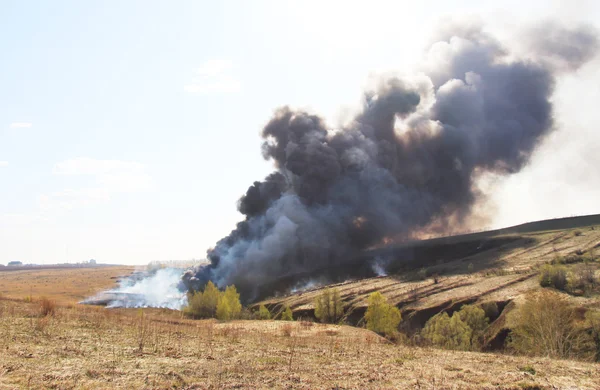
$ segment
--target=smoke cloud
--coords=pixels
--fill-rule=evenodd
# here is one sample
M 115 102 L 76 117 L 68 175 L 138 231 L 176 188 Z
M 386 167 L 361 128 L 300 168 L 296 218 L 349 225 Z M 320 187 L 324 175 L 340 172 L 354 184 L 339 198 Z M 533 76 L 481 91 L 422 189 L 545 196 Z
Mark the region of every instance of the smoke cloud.
M 117 308 L 121 307 L 130 308 L 138 308 L 151 307 L 166 308 L 178 310 L 187 305 L 187 298 L 186 289 L 182 282 L 181 278 L 183 271 L 181 268 L 160 268 L 142 272 L 137 272 L 130 276 L 120 280 L 118 287 L 110 290 L 105 291 L 95 296 L 88 298 L 80 303 L 87 304 L 99 304 L 104 305 L 108 308 Z
M 340 269 L 353 263 L 362 251 L 391 239 L 409 239 L 425 232 L 442 233 L 471 226 L 473 205 L 485 200 L 477 188 L 478 179 L 485 173 L 507 175 L 519 172 L 528 162 L 536 147 L 554 128 L 551 98 L 557 76 L 564 72 L 575 71 L 596 54 L 598 39 L 596 32 L 589 28 L 570 29 L 549 23 L 532 28 L 523 39 L 532 49 L 521 57 L 478 27 L 446 29 L 426 53 L 421 70 L 415 77 L 384 76 L 364 94 L 362 108 L 350 123 L 340 128 L 331 128 L 317 115 L 284 107 L 278 109 L 262 131 L 264 158 L 274 163 L 275 171 L 263 180 L 255 182 L 239 200 L 238 209 L 245 217 L 230 234 L 208 251 L 210 265 L 185 272 L 183 280 L 188 288 L 199 289 L 210 279 L 221 287 L 234 283 L 247 301 L 294 287 L 311 275 L 326 275 L 329 280 L 341 278 L 341 274 L 329 275 L 327 269 Z

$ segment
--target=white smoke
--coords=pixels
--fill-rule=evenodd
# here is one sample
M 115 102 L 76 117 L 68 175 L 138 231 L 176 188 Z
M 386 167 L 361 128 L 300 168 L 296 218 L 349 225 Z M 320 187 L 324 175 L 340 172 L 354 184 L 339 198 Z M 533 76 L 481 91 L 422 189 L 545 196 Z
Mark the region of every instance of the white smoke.
M 290 290 L 289 293 L 292 294 L 301 293 L 314 289 L 321 287 L 324 283 L 318 281 L 314 279 L 310 279 L 309 281 L 296 283 Z
M 375 259 L 375 260 L 371 265 L 371 267 L 373 271 L 377 276 L 382 277 L 387 276 L 387 273 L 385 268 L 387 264 L 379 257 Z
M 108 290 L 85 300 L 81 303 L 90 304 L 103 304 L 110 308 L 141 308 L 145 307 L 166 308 L 175 310 L 179 310 L 187 305 L 187 296 L 185 287 L 182 286 L 181 279 L 184 269 L 178 268 L 163 268 L 141 273 L 135 273 L 128 277 L 121 280 L 118 288 Z

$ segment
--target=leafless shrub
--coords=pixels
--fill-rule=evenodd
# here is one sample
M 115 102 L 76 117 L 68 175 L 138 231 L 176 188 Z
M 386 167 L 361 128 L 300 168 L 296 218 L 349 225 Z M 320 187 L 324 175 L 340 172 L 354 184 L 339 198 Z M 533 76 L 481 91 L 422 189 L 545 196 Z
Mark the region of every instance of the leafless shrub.
M 144 346 L 149 336 L 149 325 L 146 316 L 144 315 L 144 311 L 140 308 L 139 315 L 136 330 L 136 336 L 138 348 L 138 353 L 143 353 Z
M 408 291 L 408 296 L 411 301 L 416 301 L 419 297 L 419 290 L 417 285 L 415 284 L 411 284 Z
M 552 287 L 559 290 L 565 291 L 567 287 L 567 275 L 565 267 L 560 265 L 552 265 L 546 264 L 541 268 L 539 278 L 539 282 L 542 287 Z
M 48 316 L 44 316 L 42 317 L 37 319 L 35 326 L 35 330 L 39 332 L 46 333 L 48 325 L 49 325 L 50 321 L 50 317 Z
M 290 347 L 290 351 L 288 365 L 288 369 L 291 373 L 292 371 L 292 367 L 293 359 L 295 354 L 297 341 L 296 338 L 291 338 Z
M 577 324 L 577 312 L 555 292 L 545 291 L 541 294 L 529 297 L 514 315 L 516 325 L 509 336 L 508 347 L 518 352 L 530 355 L 547 356 L 557 358 L 587 358 L 590 353 L 592 341 L 587 333 Z
M 40 306 L 39 312 L 41 317 L 52 316 L 55 314 L 56 310 L 56 305 L 54 301 L 49 299 L 45 297 L 42 297 L 39 302 Z
M 292 334 L 293 328 L 292 324 L 284 324 L 280 329 L 283 336 L 288 337 L 290 337 Z

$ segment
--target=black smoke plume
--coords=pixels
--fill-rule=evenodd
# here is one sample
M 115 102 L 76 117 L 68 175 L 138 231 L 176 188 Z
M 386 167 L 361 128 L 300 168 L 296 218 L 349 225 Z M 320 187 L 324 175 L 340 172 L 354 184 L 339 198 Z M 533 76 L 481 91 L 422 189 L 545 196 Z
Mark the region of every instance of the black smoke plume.
M 450 31 L 428 51 L 421 72 L 415 78 L 383 77 L 376 86 L 365 93 L 362 109 L 350 124 L 338 129 L 329 128 L 319 116 L 285 107 L 278 109 L 262 131 L 264 158 L 273 162 L 277 170 L 262 181 L 254 183 L 239 200 L 238 209 L 245 217 L 230 234 L 208 251 L 210 265 L 186 273 L 183 278 L 188 287 L 199 289 L 210 279 L 222 287 L 234 283 L 247 301 L 290 288 L 310 276 L 320 275 L 333 280 L 344 276 L 340 273 L 331 275 L 328 270 L 345 268 L 364 250 L 392 237 L 396 239 L 410 238 L 424 231 L 443 232 L 468 226 L 473 207 L 482 197 L 475 185 L 483 173 L 512 174 L 522 169 L 539 143 L 554 127 L 551 100 L 556 76 L 561 72 L 575 70 L 594 55 L 599 42 L 595 32 L 586 28 L 567 29 L 546 23 L 522 38 L 533 48 L 520 58 L 480 29 L 474 28 Z

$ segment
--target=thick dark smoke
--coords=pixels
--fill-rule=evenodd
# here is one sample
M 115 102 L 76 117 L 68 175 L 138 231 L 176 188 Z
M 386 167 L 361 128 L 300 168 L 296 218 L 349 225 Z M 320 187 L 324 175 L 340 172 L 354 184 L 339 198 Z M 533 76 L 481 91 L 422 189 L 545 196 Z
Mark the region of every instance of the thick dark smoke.
M 551 95 L 559 72 L 577 69 L 595 54 L 599 41 L 592 30 L 579 28 L 571 30 L 548 24 L 533 30 L 526 38 L 536 50 L 521 59 L 482 30 L 470 28 L 449 33 L 429 50 L 421 73 L 413 79 L 383 77 L 377 86 L 365 93 L 362 110 L 351 123 L 341 129 L 332 129 L 318 116 L 284 107 L 278 110 L 262 131 L 264 158 L 274 162 L 276 170 L 263 181 L 254 183 L 239 201 L 238 210 L 247 217 L 228 235 L 207 252 L 211 265 L 184 274 L 184 281 L 192 288 L 200 288 L 210 279 L 220 286 L 236 284 L 247 301 L 288 288 L 311 275 L 327 272 L 356 260 L 358 254 L 390 237 L 401 239 L 434 229 L 440 232 L 467 227 L 473 206 L 482 199 L 476 184 L 482 173 L 512 174 L 522 169 L 543 137 L 553 130 Z M 562 66 L 553 65 L 558 57 Z

